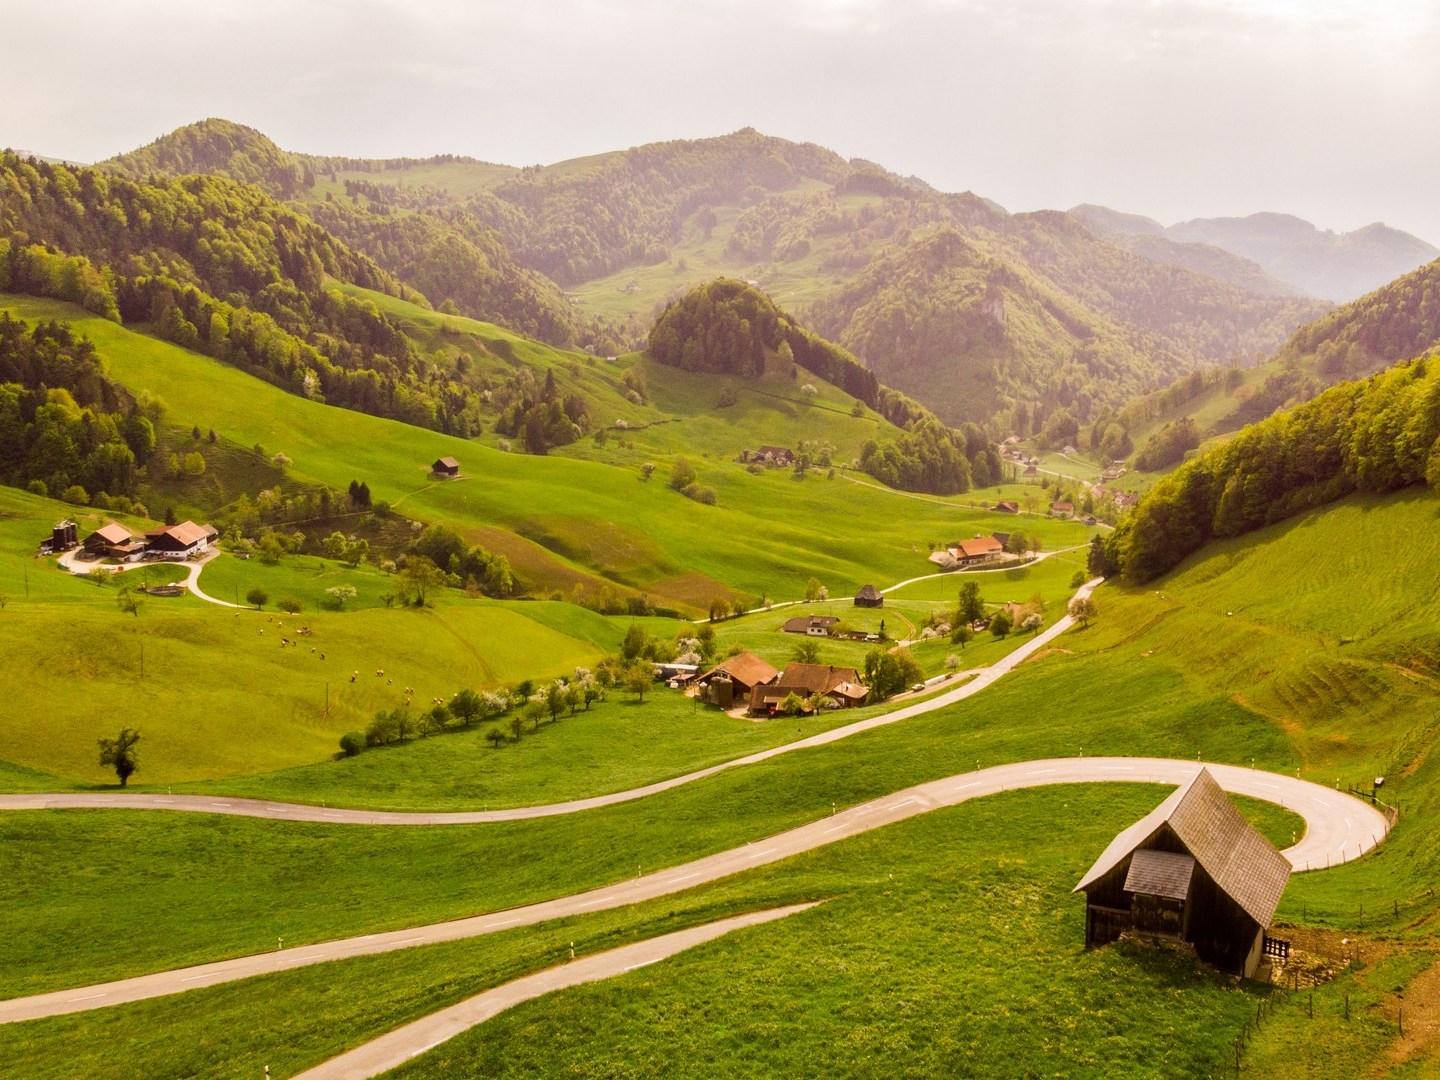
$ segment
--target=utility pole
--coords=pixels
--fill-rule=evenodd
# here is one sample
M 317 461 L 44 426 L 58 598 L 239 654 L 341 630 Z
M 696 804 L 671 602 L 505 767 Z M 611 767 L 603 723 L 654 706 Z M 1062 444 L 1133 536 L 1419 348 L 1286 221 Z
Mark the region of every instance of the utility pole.
M 139 644 L 140 650 L 140 677 L 143 681 L 144 675 L 144 651 L 143 640 L 141 640 Z

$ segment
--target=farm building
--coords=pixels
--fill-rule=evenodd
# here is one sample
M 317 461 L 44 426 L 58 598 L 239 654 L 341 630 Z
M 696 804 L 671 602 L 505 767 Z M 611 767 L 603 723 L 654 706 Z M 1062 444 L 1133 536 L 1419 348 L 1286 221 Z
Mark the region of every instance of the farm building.
M 883 607 L 884 602 L 883 595 L 871 584 L 865 584 L 857 593 L 854 599 L 854 605 L 859 607 L 876 608 Z
M 959 565 L 971 565 L 989 560 L 1004 553 L 1004 543 L 995 536 L 979 536 L 972 539 L 958 542 L 950 551 Z
M 775 446 L 762 446 L 754 450 L 744 449 L 740 455 L 740 462 L 745 463 L 751 463 L 775 467 L 789 467 L 795 463 L 795 453 L 788 448 Z
M 460 465 L 457 459 L 446 455 L 435 460 L 431 467 L 431 473 L 437 476 L 450 477 L 459 476 Z
M 1025 478 L 1037 477 L 1038 473 L 1037 466 L 1033 464 L 1028 464 L 1025 469 L 1023 474 Z
M 1063 518 L 1069 518 L 1073 517 L 1075 510 L 1073 502 L 1067 501 L 1056 501 L 1051 504 L 1050 511 L 1052 516 Z
M 146 554 L 151 557 L 181 559 L 207 551 L 219 534 L 211 525 L 198 525 L 188 520 L 182 523 L 153 530 L 146 534 Z
M 1001 500 L 994 505 L 993 510 L 996 512 L 1015 514 L 1019 513 L 1019 504 L 1012 500 Z
M 772 683 L 780 673 L 766 661 L 750 652 L 741 652 L 729 658 L 697 677 L 694 681 L 702 698 L 723 708 L 729 708 L 737 701 L 748 699 L 755 687 Z
M 1201 959 L 1231 974 L 1252 977 L 1261 960 L 1267 930 L 1292 872 L 1289 861 L 1245 820 L 1207 770 L 1201 769 L 1191 781 L 1180 787 L 1151 812 L 1118 835 L 1073 890 L 1086 893 L 1086 946 L 1100 946 L 1128 933 L 1189 943 Z
M 783 701 L 792 694 L 804 699 L 819 694 L 839 708 L 862 704 L 868 694 L 868 689 L 861 682 L 859 674 L 855 668 L 794 662 L 788 665 L 774 682 L 755 687 L 750 695 L 750 711 L 752 715 L 774 715 Z
M 805 634 L 811 636 L 829 636 L 832 630 L 840 621 L 838 617 L 832 616 L 808 615 L 790 618 L 783 624 L 783 631 L 787 633 Z
M 67 519 L 53 525 L 51 535 L 40 543 L 41 554 L 49 554 L 67 551 L 78 545 L 77 524 L 72 520 Z
M 85 550 L 94 555 L 128 561 L 139 558 L 146 548 L 145 540 L 134 536 L 125 527 L 112 521 L 85 537 L 84 546 Z

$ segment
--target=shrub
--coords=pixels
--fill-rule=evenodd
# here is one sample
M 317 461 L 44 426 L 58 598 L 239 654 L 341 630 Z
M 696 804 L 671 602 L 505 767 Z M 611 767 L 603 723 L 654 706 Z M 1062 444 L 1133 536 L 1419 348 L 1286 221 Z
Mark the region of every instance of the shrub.
M 356 731 L 350 731 L 341 736 L 339 743 L 342 754 L 347 757 L 352 757 L 357 755 L 365 748 L 366 742 L 364 733 Z
M 284 612 L 291 614 L 296 614 L 303 610 L 303 606 L 301 602 L 292 598 L 281 599 L 277 604 L 277 607 Z

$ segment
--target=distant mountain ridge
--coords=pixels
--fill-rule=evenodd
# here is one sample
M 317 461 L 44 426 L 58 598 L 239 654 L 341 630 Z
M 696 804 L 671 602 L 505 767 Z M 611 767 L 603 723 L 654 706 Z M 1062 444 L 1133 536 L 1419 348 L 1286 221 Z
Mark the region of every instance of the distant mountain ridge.
M 1167 240 L 1183 249 L 1197 244 L 1219 249 L 1252 263 L 1264 274 L 1301 294 L 1343 303 L 1363 295 L 1440 256 L 1440 249 L 1410 234 L 1378 222 L 1344 234 L 1323 230 L 1296 216 L 1265 211 L 1244 217 L 1197 218 L 1166 227 L 1151 218 L 1084 203 L 1069 212 L 1098 234 L 1121 240 L 1133 250 L 1160 250 L 1156 244 Z M 1168 248 L 1174 258 L 1199 259 L 1199 254 Z
M 931 406 L 948 422 L 980 421 L 1013 430 L 1041 426 L 1050 413 L 1065 408 L 1083 420 L 1098 407 L 1114 407 L 1203 364 L 1254 362 L 1272 353 L 1295 328 L 1324 312 L 1326 305 L 1294 295 L 1253 267 L 1222 252 L 1178 245 L 1158 253 L 1100 234 L 1060 212 L 1013 215 L 976 193 L 941 193 L 923 182 L 812 144 L 774 138 L 748 128 L 714 138 L 662 142 L 543 166 L 511 167 L 450 155 L 421 159 L 366 160 L 292 153 L 245 125 L 212 119 L 182 129 L 101 166 L 134 177 L 208 171 L 264 187 L 439 306 L 492 320 L 558 344 L 580 344 L 604 354 L 640 346 L 666 302 L 717 276 L 752 282 L 854 353 L 881 378 Z

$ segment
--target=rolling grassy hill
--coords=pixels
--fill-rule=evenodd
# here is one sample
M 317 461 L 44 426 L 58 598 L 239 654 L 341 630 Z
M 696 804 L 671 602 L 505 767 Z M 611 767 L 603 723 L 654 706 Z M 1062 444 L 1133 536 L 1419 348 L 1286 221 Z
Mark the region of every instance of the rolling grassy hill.
M 923 501 L 817 473 L 800 482 L 781 469 L 753 476 L 731 458 L 766 433 L 793 437 L 792 416 L 803 411 L 851 447 L 876 426 L 873 419 L 848 415 L 849 398 L 818 396 L 814 406 L 797 407 L 786 385 L 750 384 L 734 411 L 723 407 L 704 423 L 675 422 L 685 436 L 635 434 L 636 444 L 585 457 L 522 455 L 307 400 L 255 380 L 239 370 L 53 301 L 5 296 L 3 307 L 24 318 L 65 318 L 96 343 L 118 382 L 160 396 L 174 420 L 213 428 L 228 441 L 286 455 L 292 476 L 342 489 L 356 477 L 369 483 L 373 496 L 412 518 L 450 524 L 476 541 L 508 555 L 535 591 L 613 587 L 640 592 L 692 611 L 704 610 L 716 595 L 794 597 L 813 574 L 839 591 L 908 578 L 923 564 L 928 539 L 1004 527 L 1004 517 L 965 510 L 959 501 Z M 681 445 L 718 497 L 717 506 L 702 506 L 665 487 L 669 456 Z M 1084 540 L 1083 527 L 1063 522 L 1036 522 L 1036 531 L 1048 544 Z M 428 477 L 428 463 L 445 454 L 459 457 L 466 478 L 437 483 Z M 650 482 L 641 481 L 637 466 L 652 450 L 661 467 Z M 844 415 L 827 407 L 847 402 Z
M 282 932 L 289 943 L 514 903 L 691 857 L 928 777 L 1040 753 L 1153 753 L 1254 763 L 1333 784 L 1384 774 L 1402 817 L 1382 849 L 1357 864 L 1292 880 L 1281 919 L 1386 936 L 1409 960 L 1344 977 L 1317 995 L 1316 1021 L 1278 1011 L 1259 1042 L 1305 1036 L 1319 1056 L 1337 1039 L 1374 1055 L 1397 1038 L 1392 1014 L 1367 1010 L 1363 1024 L 1341 1027 L 1339 996 L 1365 975 L 1405 986 L 1428 966 L 1436 853 L 1429 841 L 1440 807 L 1434 747 L 1436 615 L 1430 582 L 1440 567 L 1435 497 L 1414 492 L 1349 500 L 1203 552 L 1147 588 L 1103 587 L 1098 619 L 984 694 L 953 708 L 637 803 L 567 819 L 448 831 L 339 829 L 117 813 L 9 815 L 0 829 L 27 856 L 12 870 L 12 887 L 46 905 L 4 938 L 8 969 L 24 988 L 267 946 Z M 523 1009 L 419 1063 L 417 1070 L 493 1066 L 496 1041 L 541 1068 L 541 1047 L 585 1033 L 581 1072 L 599 1076 L 658 1049 L 637 1017 L 705 1016 L 666 1041 L 725 1071 L 784 1070 L 802 1053 L 809 1069 L 901 1060 L 914 1070 L 992 1069 L 1065 1057 L 1083 1074 L 1192 1075 L 1225 1066 L 1256 998 L 1168 953 L 1138 948 L 1082 952 L 1078 910 L 1065 893 L 1098 848 L 1160 795 L 1123 786 L 1022 792 L 935 814 L 650 907 L 578 919 L 536 932 L 345 963 L 174 999 L 4 1029 L 3 1046 L 42 1065 L 125 1024 L 150 1031 L 131 1058 L 171 1070 L 203 1069 L 216 1058 L 309 1064 L 351 1041 L 515 974 L 562 960 L 569 940 L 584 950 L 733 910 L 804 898 L 833 897 L 812 921 L 692 954 L 680 963 Z M 110 919 L 132 913 L 128 951 L 119 959 L 78 928 L 93 924 L 96 907 L 84 867 L 107 867 Z M 234 1018 L 220 1047 L 190 1035 L 219 1010 Z M 881 1032 L 930 1030 L 935 1039 L 888 1044 Z M 1283 843 L 1294 822 L 1272 813 L 1264 826 Z M 803 1018 L 792 1030 L 776 1013 L 776 993 Z M 112 857 L 133 842 L 146 845 L 144 862 Z M 193 916 L 198 896 L 225 898 L 202 919 Z M 1074 1022 L 1053 1026 L 1057 1004 L 1074 1001 Z M 263 1017 L 300 1015 L 275 1033 Z M 944 1036 L 956 1030 L 993 1032 L 985 1040 Z M 347 993 L 313 994 L 319 978 Z M 71 943 L 63 955 L 42 946 L 58 939 Z

